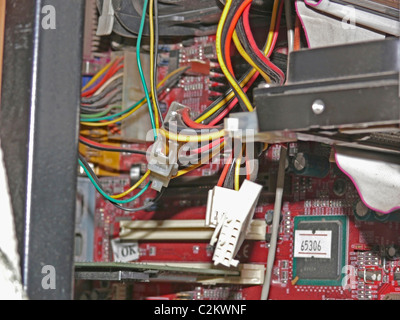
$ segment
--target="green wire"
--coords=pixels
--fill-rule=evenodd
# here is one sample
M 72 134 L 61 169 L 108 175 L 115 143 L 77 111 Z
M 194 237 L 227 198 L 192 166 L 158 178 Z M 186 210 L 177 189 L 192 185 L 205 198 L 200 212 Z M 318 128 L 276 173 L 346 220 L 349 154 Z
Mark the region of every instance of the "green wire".
M 78 159 L 80 165 L 83 169 L 90 180 L 100 194 L 108 200 L 114 202 L 114 203 L 123 204 L 131 202 L 135 200 L 139 197 L 147 190 L 151 183 L 151 181 L 149 181 L 143 189 L 138 193 L 132 197 L 128 199 L 122 200 L 115 199 L 106 194 L 96 182 L 80 160 Z
M 140 56 L 140 52 L 141 40 L 142 39 L 144 26 L 146 15 L 148 4 L 148 0 L 145 0 L 144 3 L 143 10 L 140 27 L 137 40 L 136 46 L 136 50 L 138 69 L 145 94 L 149 111 L 149 113 L 153 130 L 155 140 L 157 137 L 157 133 L 153 112 L 151 102 L 146 83 L 142 68 Z
M 102 117 L 98 114 L 93 118 L 94 115 L 90 116 L 86 115 L 81 115 L 81 121 L 88 122 L 97 122 L 105 120 L 110 120 L 125 114 L 129 112 L 136 107 L 146 99 L 150 117 L 152 127 L 155 139 L 157 138 L 157 132 L 151 102 L 148 89 L 146 83 L 141 63 L 140 54 L 140 46 L 143 33 L 144 26 L 146 13 L 148 4 L 148 0 L 145 0 L 139 33 L 138 32 L 137 45 L 137 60 L 138 68 L 145 94 L 145 98 L 143 98 L 135 104 L 129 108 L 118 113 L 111 115 Z
M 101 117 L 109 113 L 112 109 L 117 108 L 121 109 L 123 107 L 121 106 L 110 106 L 110 107 L 103 111 L 98 113 L 92 114 L 82 114 L 80 115 L 83 120 L 87 121 L 87 119 L 91 119 Z M 114 114 L 113 116 L 115 116 Z
M 88 122 L 97 122 L 105 120 L 109 120 L 120 116 L 129 112 L 136 107 L 146 99 L 144 98 L 142 98 L 142 99 L 129 108 L 118 113 L 111 115 L 103 117 L 90 119 L 81 119 L 81 121 Z

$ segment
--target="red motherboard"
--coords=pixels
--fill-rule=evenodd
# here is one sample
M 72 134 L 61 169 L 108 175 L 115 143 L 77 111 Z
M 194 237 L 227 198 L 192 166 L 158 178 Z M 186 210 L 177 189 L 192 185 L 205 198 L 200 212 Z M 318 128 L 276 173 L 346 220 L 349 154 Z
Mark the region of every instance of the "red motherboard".
M 278 244 L 271 285 L 270 299 L 388 299 L 393 293 L 400 292 L 399 279 L 400 261 L 387 259 L 381 254 L 382 248 L 400 243 L 399 228 L 399 216 L 395 213 L 386 216 L 372 215 L 366 221 L 355 215 L 355 207 L 359 200 L 357 192 L 349 180 L 332 163 L 329 175 L 324 178 L 312 178 L 289 174 L 289 182 L 282 211 Z M 339 217 L 343 224 L 341 238 L 345 244 L 341 251 L 345 259 L 340 264 L 340 284 L 333 285 L 326 281 L 316 285 L 311 280 L 309 284 L 298 284 L 294 272 L 294 238 L 296 217 L 304 218 L 315 217 L 322 219 L 326 217 Z M 94 260 L 99 262 L 114 261 L 110 241 L 119 236 L 119 220 L 196 220 L 205 218 L 206 206 L 206 198 L 185 195 L 189 197 L 177 197 L 166 195 L 160 202 L 160 208 L 156 211 L 145 211 L 129 214 L 117 209 L 98 195 L 96 201 L 95 224 L 95 251 Z M 207 286 L 177 283 L 138 283 L 133 286 L 132 297 L 139 299 L 148 299 L 156 297 L 169 299 L 190 298 L 214 299 L 226 297 L 233 299 L 260 299 L 261 286 Z M 213 247 L 206 241 L 139 241 L 139 258 L 135 262 L 212 262 Z M 268 256 L 268 239 L 264 241 L 245 240 L 236 258 L 242 263 L 265 264 Z M 261 157 L 261 173 L 273 178 L 277 168 L 277 163 L 280 146 L 275 144 Z M 263 220 L 273 211 L 273 197 L 267 193 L 262 195 L 253 218 Z M 124 178 L 102 178 L 103 187 L 111 192 L 120 192 L 130 185 L 129 177 Z M 339 196 L 333 192 L 336 180 L 345 181 L 346 192 Z M 144 204 L 141 200 L 131 206 L 139 206 Z M 369 277 L 371 273 L 377 275 L 375 280 Z M 194 188 L 193 195 L 200 191 Z M 267 236 L 272 226 L 268 225 Z M 207 190 L 211 187 L 199 187 Z
M 273 270 L 269 300 L 315 300 L 338 299 L 366 300 L 399 299 L 400 293 L 399 229 L 400 213 L 382 215 L 372 212 L 357 216 L 357 206 L 360 202 L 359 196 L 351 181 L 337 167 L 334 162 L 329 162 L 328 174 L 323 177 L 301 175 L 292 171 L 290 161 L 287 168 L 278 242 Z M 207 192 L 214 187 L 222 167 L 218 159 L 215 163 L 200 167 L 189 174 L 191 180 L 185 185 L 186 176 L 179 178 L 167 190 L 156 207 L 133 213 L 128 213 L 117 208 L 97 193 L 94 217 L 94 262 L 113 262 L 114 258 L 111 241 L 120 235 L 121 221 L 146 220 L 204 220 L 206 214 Z M 197 115 L 219 96 L 226 84 L 218 70 L 216 61 L 214 37 L 199 37 L 191 42 L 160 46 L 158 76 L 160 81 L 170 72 L 195 60 L 203 61 L 204 65 L 200 73 L 183 75 L 176 86 L 167 91 L 159 98 L 164 116 L 172 102 L 177 101 L 189 107 L 193 116 Z M 171 282 L 137 282 L 133 284 L 112 282 L 105 287 L 101 282 L 92 282 L 91 291 L 96 290 L 103 298 L 122 299 L 213 300 L 259 300 L 261 295 L 261 285 L 247 285 L 186 283 L 169 281 Z M 274 207 L 274 197 L 281 145 L 271 145 L 259 158 L 258 182 L 264 186 L 253 218 L 266 222 L 266 240 L 245 240 L 235 258 L 242 264 L 266 265 L 271 232 L 271 217 Z M 165 239 L 138 241 L 139 255 L 133 262 L 163 263 L 211 263 L 214 249 L 207 240 L 193 240 L 177 241 Z M 324 224 L 324 229 L 332 235 L 335 252 L 330 264 L 314 278 L 309 275 L 308 269 L 324 269 L 325 265 L 317 259 L 301 260 L 295 247 L 295 235 L 297 230 L 313 230 L 317 224 Z M 138 167 L 142 175 L 146 170 L 146 156 L 122 153 L 119 159 L 119 169 L 127 175 L 100 178 L 104 189 L 110 194 L 123 192 L 132 184 L 132 177 L 128 174 L 134 165 Z M 289 160 L 292 151 L 301 147 L 304 153 L 330 158 L 330 147 L 313 143 L 289 144 Z M 133 208 L 141 206 L 156 195 L 156 191 L 147 191 L 145 195 L 125 206 Z M 145 151 L 150 144 L 126 144 L 122 146 Z M 77 287 L 82 293 L 86 288 Z

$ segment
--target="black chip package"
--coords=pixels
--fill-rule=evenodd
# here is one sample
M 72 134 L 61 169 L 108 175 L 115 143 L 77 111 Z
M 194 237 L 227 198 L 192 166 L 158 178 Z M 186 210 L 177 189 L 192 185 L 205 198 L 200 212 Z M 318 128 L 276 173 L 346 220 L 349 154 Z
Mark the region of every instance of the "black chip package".
M 302 230 L 314 232 L 319 231 L 331 231 L 330 258 L 318 258 L 317 255 L 309 257 L 293 257 L 293 279 L 297 279 L 296 284 L 301 285 L 328 286 L 341 286 L 344 275 L 342 268 L 346 265 L 347 249 L 347 220 L 346 216 L 299 216 L 294 218 L 294 230 Z M 294 244 L 296 239 L 295 237 Z

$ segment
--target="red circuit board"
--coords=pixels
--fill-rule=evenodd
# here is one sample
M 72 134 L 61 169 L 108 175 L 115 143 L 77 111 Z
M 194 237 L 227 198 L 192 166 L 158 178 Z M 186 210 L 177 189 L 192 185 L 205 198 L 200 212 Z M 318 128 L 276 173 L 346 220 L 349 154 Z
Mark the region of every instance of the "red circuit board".
M 329 174 L 324 178 L 312 178 L 298 175 L 288 172 L 280 229 L 269 299 L 280 300 L 365 299 L 386 299 L 388 294 L 400 293 L 400 260 L 387 261 L 374 251 L 374 246 L 400 245 L 400 228 L 397 213 L 379 218 L 366 221 L 358 220 L 354 214 L 354 206 L 359 200 L 359 195 L 349 179 L 339 171 L 335 164 L 331 163 Z M 293 252 L 295 225 L 295 217 L 324 217 L 338 216 L 346 218 L 345 250 L 345 264 L 350 273 L 347 278 L 349 286 L 345 288 L 339 285 L 299 285 L 294 277 Z M 172 102 L 177 101 L 189 107 L 193 117 L 203 111 L 220 92 L 214 88 L 221 88 L 225 85 L 215 66 L 215 37 L 195 37 L 192 43 L 164 45 L 160 48 L 158 74 L 159 80 L 163 79 L 168 73 L 177 68 L 188 64 L 190 60 L 201 60 L 211 67 L 208 74 L 184 75 L 175 87 L 165 92 L 160 98 L 162 112 L 164 116 Z M 183 191 L 177 187 L 175 196 L 164 196 L 160 202 L 160 208 L 155 211 L 142 211 L 130 214 L 116 208 L 97 194 L 96 199 L 94 242 L 94 261 L 99 262 L 114 261 L 110 240 L 119 237 L 120 220 L 199 220 L 205 218 L 206 206 L 206 197 L 198 197 L 199 193 L 205 193 L 214 186 L 200 186 Z M 261 294 L 261 286 L 242 286 L 186 284 L 170 282 L 166 283 L 139 283 L 129 286 L 119 283 L 111 283 L 107 290 L 111 291 L 111 298 L 115 298 L 114 293 L 122 290 L 128 299 L 198 299 L 211 300 L 215 299 L 254 300 L 259 299 Z M 139 241 L 139 262 L 212 262 L 213 248 L 206 241 L 165 241 Z M 245 241 L 236 257 L 241 263 L 266 264 L 268 253 L 268 241 Z M 274 186 L 265 179 L 272 180 L 276 179 L 280 150 L 280 145 L 272 145 L 260 158 L 259 184 Z M 131 184 L 130 177 L 127 175 L 119 177 L 101 178 L 103 186 L 108 193 L 119 193 L 127 189 Z M 142 174 L 147 169 L 145 156 L 122 153 L 120 157 L 120 171 L 128 174 L 133 164 L 141 166 Z M 273 208 L 275 190 L 271 187 L 268 194 L 261 196 L 254 218 L 265 219 L 266 213 L 271 212 Z M 217 177 L 222 168 L 218 161 L 212 164 L 203 166 L 188 174 L 193 177 Z M 155 197 L 155 191 L 147 191 L 143 196 L 126 206 L 135 207 L 143 205 L 146 200 Z M 380 280 L 372 281 L 363 278 L 364 272 L 374 271 L 380 273 Z M 337 180 L 345 181 L 345 192 L 340 195 L 334 192 L 334 185 Z M 317 144 L 308 143 L 305 152 L 322 153 Z M 151 145 L 141 144 L 122 145 L 139 150 L 146 150 Z M 267 234 L 271 233 L 271 227 L 267 226 Z M 93 283 L 96 288 L 102 285 Z
M 182 76 L 178 84 L 173 88 L 169 90 L 160 97 L 160 102 L 164 103 L 166 108 L 162 111 L 166 112 L 172 102 L 178 101 L 191 109 L 192 115 L 195 116 L 204 110 L 212 101 L 212 97 L 216 98 L 222 94 L 214 88 L 227 86 L 223 76 L 224 75 L 212 70 L 218 69 L 217 58 L 215 51 L 215 36 L 206 36 L 193 38 L 193 42 L 185 46 L 183 43 L 161 46 L 158 62 L 158 78 L 160 82 L 168 73 L 177 68 L 190 65 L 190 61 L 198 61 L 205 65 L 200 72 L 188 72 Z
M 269 299 L 316 299 L 383 299 L 390 293 L 400 293 L 400 286 L 394 275 L 400 271 L 400 264 L 398 260 L 386 261 L 372 250 L 374 246 L 400 245 L 399 223 L 395 212 L 394 218 L 387 216 L 379 218 L 388 221 L 359 221 L 354 214 L 354 205 L 359 199 L 357 192 L 349 180 L 332 163 L 329 176 L 321 179 L 290 175 L 291 184 L 282 209 L 282 219 Z M 345 290 L 340 286 L 297 285 L 293 276 L 293 249 L 294 219 L 298 216 L 346 216 L 346 265 L 354 266 L 348 270 L 354 273 L 348 277 L 350 287 Z M 156 220 L 171 219 L 205 219 L 205 201 L 188 198 L 163 198 L 162 203 L 162 210 L 141 212 L 129 214 L 115 208 L 101 197 L 97 195 L 95 219 L 95 261 L 113 261 L 112 251 L 110 245 L 110 239 L 118 237 L 120 219 Z M 207 242 L 198 241 L 182 242 L 160 241 L 139 242 L 139 262 L 211 262 L 213 249 Z M 192 285 L 147 283 L 143 287 L 136 285 L 132 295 L 138 299 L 155 298 L 177 299 L 204 287 Z M 245 263 L 265 264 L 268 256 L 268 241 L 245 241 L 237 256 L 240 262 Z M 267 153 L 261 157 L 260 165 L 263 172 L 275 173 L 280 145 L 270 146 Z M 129 186 L 129 178 L 103 178 L 105 189 L 115 192 L 120 192 Z M 260 286 L 250 286 L 231 293 L 231 297 L 246 299 L 259 299 L 261 291 Z M 273 198 L 261 196 L 254 219 L 264 219 L 267 212 L 273 210 Z M 332 191 L 335 179 L 344 179 L 346 183 L 346 193 L 339 197 Z M 381 274 L 380 281 L 364 281 L 361 274 L 365 271 L 377 271 Z M 131 206 L 140 206 L 144 200 L 138 200 Z M 270 226 L 267 226 L 267 235 L 270 231 Z M 148 197 L 154 196 L 150 191 Z

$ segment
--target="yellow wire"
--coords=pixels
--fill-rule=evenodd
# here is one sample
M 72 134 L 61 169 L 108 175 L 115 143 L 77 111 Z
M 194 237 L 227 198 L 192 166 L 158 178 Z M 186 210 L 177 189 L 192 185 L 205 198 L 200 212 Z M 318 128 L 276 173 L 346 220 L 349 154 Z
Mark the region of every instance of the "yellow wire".
M 242 160 L 242 157 L 245 149 L 245 145 L 243 143 L 242 146 L 239 157 L 237 158 L 235 166 L 234 179 L 234 186 L 235 190 L 239 190 L 240 188 L 240 168 Z
M 217 111 L 232 99 L 236 95 L 232 92 L 228 95 L 221 101 L 215 106 L 206 113 L 197 119 L 195 120 L 198 124 L 199 123 L 203 121 L 209 117 Z M 240 84 L 241 87 L 244 87 L 256 72 L 256 69 L 252 69 L 247 76 Z
M 189 142 L 202 142 L 211 140 L 215 140 L 224 136 L 225 132 L 224 130 L 221 130 L 217 132 L 207 134 L 197 135 L 183 135 L 170 132 L 164 129 L 160 129 L 160 134 L 161 134 L 167 138 L 167 139 L 175 141 L 188 143 Z
M 196 169 L 201 166 L 205 164 L 203 160 L 205 160 L 205 158 L 202 158 L 199 163 L 178 171 L 176 175 L 173 177 L 171 178 L 176 178 L 185 174 L 191 171 Z M 215 154 L 213 153 L 208 157 L 208 161 L 209 161 L 221 151 L 225 145 L 225 142 L 222 142 L 220 146 L 219 151 L 215 152 Z
M 221 45 L 222 31 L 225 24 L 226 19 L 232 3 L 232 0 L 227 0 L 219 22 L 216 35 L 216 51 L 219 63 L 222 71 L 229 82 L 234 89 L 242 100 L 246 107 L 249 111 L 253 111 L 253 107 L 250 102 L 247 96 L 243 91 L 241 86 L 237 84 L 235 80 L 227 68 L 224 61 L 221 49 Z
M 234 183 L 235 190 L 239 190 L 240 188 L 240 180 L 239 182 L 240 174 L 239 176 L 240 171 L 241 161 L 241 157 L 236 160 L 235 170 L 235 174 Z
M 105 122 L 101 122 L 97 123 L 93 122 L 81 122 L 82 125 L 96 127 L 102 126 L 106 126 L 119 122 L 128 117 L 136 111 L 147 102 L 146 101 L 143 97 L 144 100 L 140 103 L 133 109 L 127 113 L 116 119 Z M 187 67 L 182 67 L 175 70 L 166 76 L 157 86 L 157 88 L 161 87 L 163 83 L 173 76 L 177 73 L 185 69 Z
M 83 92 L 84 91 L 88 88 L 100 78 L 105 71 L 107 71 L 110 66 L 114 63 L 115 59 L 114 60 L 110 62 L 104 67 L 93 77 L 92 78 L 82 89 L 81 91 Z
M 153 14 L 154 0 L 150 0 L 149 5 L 149 18 L 150 40 L 150 77 L 151 97 L 152 99 L 155 118 L 155 122 L 157 130 L 159 127 L 159 116 L 158 109 L 155 97 L 156 93 L 154 91 L 154 87 L 153 85 L 155 81 L 154 76 L 154 27 Z
M 273 38 L 276 26 L 276 22 L 278 13 L 279 5 L 279 0 L 275 0 L 274 3 L 273 7 L 272 16 L 269 32 L 267 40 L 267 44 L 265 49 L 264 52 L 265 55 L 269 52 L 272 45 Z
M 279 5 L 279 0 L 275 0 L 273 8 L 270 30 L 268 35 L 267 44 L 264 50 L 264 54 L 267 55 L 271 48 L 274 34 Z M 225 99 L 220 102 L 206 113 L 194 121 L 196 121 L 198 124 L 208 118 L 222 107 L 230 100 L 234 97 L 234 93 L 232 91 Z M 240 84 L 241 87 L 244 87 L 257 71 L 253 68 L 248 75 Z
M 125 192 L 118 194 L 110 196 L 115 199 L 118 199 L 123 197 L 127 195 L 137 188 L 150 174 L 150 170 L 147 170 L 147 171 L 139 181 L 127 190 Z
M 236 47 L 241 56 L 254 68 L 256 69 L 265 80 L 268 83 L 272 82 L 271 81 L 270 77 L 260 68 L 257 66 L 247 53 L 243 47 L 239 39 L 238 38 L 236 31 L 234 31 L 233 36 L 233 40 Z

